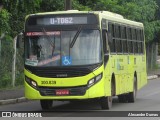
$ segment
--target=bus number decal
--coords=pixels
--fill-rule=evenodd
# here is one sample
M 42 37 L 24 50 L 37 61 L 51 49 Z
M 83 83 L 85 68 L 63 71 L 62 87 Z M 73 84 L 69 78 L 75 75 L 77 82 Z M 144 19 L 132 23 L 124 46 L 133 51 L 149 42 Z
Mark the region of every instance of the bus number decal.
M 41 81 L 42 86 L 43 85 L 48 84 L 46 85 L 52 84 L 56 84 L 56 81 Z

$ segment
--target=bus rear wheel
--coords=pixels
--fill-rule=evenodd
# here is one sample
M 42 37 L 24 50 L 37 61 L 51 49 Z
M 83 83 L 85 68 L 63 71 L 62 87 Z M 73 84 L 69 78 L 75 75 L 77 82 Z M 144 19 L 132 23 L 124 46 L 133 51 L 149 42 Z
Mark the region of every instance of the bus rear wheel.
M 118 95 L 118 99 L 120 103 L 126 103 L 127 101 L 127 96 L 124 94 L 120 95 Z
M 41 107 L 43 110 L 47 110 L 52 108 L 53 100 L 40 100 Z
M 130 92 L 127 96 L 129 104 L 130 103 L 134 103 L 136 101 L 137 87 L 137 77 L 135 75 L 134 77 L 133 90 L 133 92 Z

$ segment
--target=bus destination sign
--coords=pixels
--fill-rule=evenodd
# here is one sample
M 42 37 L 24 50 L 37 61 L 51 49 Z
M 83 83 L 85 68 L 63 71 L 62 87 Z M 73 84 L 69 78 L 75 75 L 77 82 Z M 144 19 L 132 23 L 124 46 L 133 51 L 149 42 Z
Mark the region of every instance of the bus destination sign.
M 82 16 L 84 17 L 77 17 L 73 16 L 75 17 L 58 17 L 44 18 L 37 18 L 37 22 L 36 20 L 37 25 L 65 25 L 80 24 L 87 24 L 87 15 L 86 17 Z

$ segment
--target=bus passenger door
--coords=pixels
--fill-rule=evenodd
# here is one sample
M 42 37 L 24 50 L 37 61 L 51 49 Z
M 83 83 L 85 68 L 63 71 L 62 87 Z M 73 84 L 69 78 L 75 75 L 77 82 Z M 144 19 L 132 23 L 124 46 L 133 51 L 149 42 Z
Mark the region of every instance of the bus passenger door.
M 103 45 L 103 50 L 104 64 L 104 74 L 105 78 L 104 83 L 104 89 L 106 93 L 109 93 L 110 92 L 108 88 L 110 88 L 110 83 L 109 85 L 110 81 L 109 83 L 110 77 L 109 79 L 110 75 L 110 65 L 108 61 L 109 60 L 109 56 L 108 43 L 108 39 L 107 30 L 105 29 L 102 30 Z

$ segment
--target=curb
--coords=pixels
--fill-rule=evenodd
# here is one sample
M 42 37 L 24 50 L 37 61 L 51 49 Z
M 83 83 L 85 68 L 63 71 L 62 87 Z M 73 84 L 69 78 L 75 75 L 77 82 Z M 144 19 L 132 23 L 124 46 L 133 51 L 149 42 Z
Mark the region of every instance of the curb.
M 12 104 L 24 102 L 28 101 L 29 100 L 24 97 L 20 97 L 20 98 L 13 99 L 1 100 L 0 101 L 0 105 Z
M 151 75 L 153 76 L 148 76 L 147 79 L 150 80 L 158 78 L 158 75 Z

